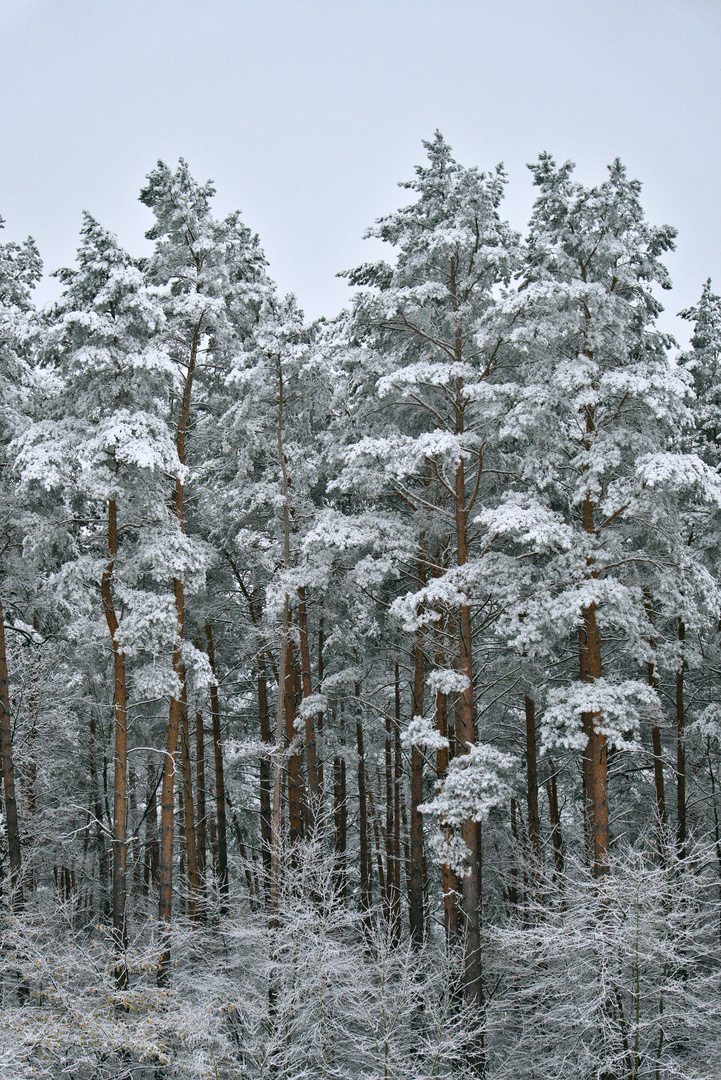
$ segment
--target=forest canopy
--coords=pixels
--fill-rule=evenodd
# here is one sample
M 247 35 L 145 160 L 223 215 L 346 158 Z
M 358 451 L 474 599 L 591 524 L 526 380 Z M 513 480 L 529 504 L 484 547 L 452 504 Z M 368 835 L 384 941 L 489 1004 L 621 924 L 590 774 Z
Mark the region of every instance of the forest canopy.
M 503 218 L 506 171 L 462 166 L 436 131 L 397 211 L 377 220 L 366 234 L 386 244 L 387 258 L 344 271 L 352 297 L 336 318 L 307 322 L 292 295 L 278 295 L 258 238 L 237 213 L 215 217 L 213 184 L 195 181 L 186 162 L 156 164 L 139 196 L 151 214 L 152 255 L 135 259 L 101 223 L 84 214 L 75 266 L 58 270 L 60 298 L 38 310 L 32 296 L 43 269 L 34 241 L 0 243 L 0 748 L 2 760 L 2 1078 L 162 1078 L 605 1080 L 708 1078 L 721 1072 L 721 476 L 721 300 L 705 282 L 697 305 L 681 312 L 693 332 L 686 350 L 658 328 L 676 230 L 646 221 L 639 184 L 617 159 L 591 188 L 546 152 L 530 167 L 537 196 L 523 236 Z

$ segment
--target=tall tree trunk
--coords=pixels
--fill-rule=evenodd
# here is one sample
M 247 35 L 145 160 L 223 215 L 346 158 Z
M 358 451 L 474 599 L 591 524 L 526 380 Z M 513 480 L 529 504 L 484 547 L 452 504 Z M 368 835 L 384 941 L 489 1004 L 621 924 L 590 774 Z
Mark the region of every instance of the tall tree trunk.
M 147 808 L 145 832 L 146 840 L 146 874 L 148 886 L 152 883 L 156 888 L 159 884 L 159 847 L 156 792 L 157 785 L 153 779 L 152 758 L 148 753 L 147 770 L 147 793 L 146 800 Z
M 335 890 L 341 899 L 345 900 L 347 891 L 346 870 L 347 826 L 347 800 L 346 765 L 344 757 L 336 755 L 333 762 L 334 782 L 334 849 L 335 853 L 334 870 Z
M 359 719 L 356 724 L 356 734 L 358 761 L 359 832 L 360 874 L 360 894 L 361 906 L 365 920 L 369 915 L 372 904 L 372 867 L 368 839 L 367 806 L 365 778 L 365 764 L 362 721 Z M 359 688 L 356 686 L 356 699 L 359 695 Z
M 289 841 L 292 848 L 303 836 L 303 818 L 301 793 L 300 755 L 294 742 L 296 734 L 296 674 L 293 644 L 289 641 L 287 648 L 287 665 L 285 683 L 285 736 L 286 740 L 289 835 Z
M 423 801 L 423 757 L 420 747 L 414 744 L 411 747 L 411 796 L 410 819 L 410 886 L 409 927 L 412 942 L 418 947 L 423 943 L 425 923 L 423 905 L 423 832 L 422 817 L 418 809 Z M 412 718 L 422 717 L 424 704 L 424 668 L 423 635 L 420 629 L 416 635 L 413 652 Z M 420 589 L 425 586 L 425 559 L 419 561 L 418 579 Z
M 309 801 L 308 812 L 312 828 L 321 810 L 321 790 L 317 759 L 316 736 L 316 717 L 311 711 L 306 711 L 304 716 L 307 773 Z M 302 696 L 304 700 L 312 696 L 313 691 L 312 682 L 310 652 L 308 636 L 308 625 L 305 587 L 299 586 L 297 591 L 299 600 L 298 611 L 298 618 L 302 683 Z
M 220 900 L 220 914 L 225 915 L 228 911 L 228 895 L 229 889 L 228 870 L 224 772 L 218 687 L 212 627 L 209 621 L 205 626 L 208 656 L 213 678 L 210 689 L 214 752 L 216 819 L 218 855 L 218 884 Z
M 402 926 L 401 883 L 401 868 L 402 864 L 401 855 L 401 801 L 403 777 L 403 767 L 401 743 L 401 709 L 399 664 L 396 660 L 395 667 L 395 714 L 394 737 L 394 813 L 393 844 L 395 877 L 392 898 L 393 902 L 392 915 L 393 938 L 400 940 Z
M 181 711 L 181 693 L 172 698 L 167 729 L 161 795 L 160 852 L 159 879 L 159 920 L 164 930 L 157 979 L 159 986 L 168 985 L 171 959 L 170 932 L 172 921 L 174 818 L 175 808 L 175 778 Z M 173 665 L 176 673 L 180 672 L 181 686 L 185 683 L 185 673 L 182 661 L 179 640 L 174 646 Z M 176 614 L 183 610 L 182 583 L 176 578 Z M 180 601 L 177 593 L 181 593 Z
M 0 602 L 0 749 L 2 756 L 3 787 L 5 806 L 5 818 L 9 855 L 13 911 L 20 912 L 24 905 L 24 901 L 21 874 L 21 849 L 15 788 L 15 776 L 12 741 L 12 726 L 10 706 L 8 673 L 3 609 Z
M 318 678 L 317 687 L 317 692 L 321 694 L 323 685 L 324 673 L 323 651 L 324 649 L 324 619 L 321 613 L 318 619 L 318 653 L 317 674 Z M 323 767 L 323 761 L 322 756 L 318 755 L 317 762 L 318 783 L 320 791 L 321 805 L 323 801 L 323 788 L 324 784 Z M 316 726 L 317 734 L 321 739 L 321 747 L 322 741 L 324 718 L 323 710 L 319 710 L 316 717 Z
M 395 784 L 393 762 L 393 726 L 391 716 L 386 714 L 385 723 L 385 761 L 386 820 L 385 833 L 386 859 L 385 878 L 384 914 L 393 944 L 397 943 L 401 935 L 400 916 L 400 885 L 399 881 L 400 869 L 395 840 Z
M 685 712 L 684 693 L 685 659 L 685 625 L 682 619 L 678 621 L 678 634 L 680 657 L 676 675 L 676 710 L 677 732 L 677 843 L 680 858 L 685 858 L 687 853 L 686 792 Z
M 159 883 L 159 921 L 165 929 L 157 976 L 159 986 L 168 984 L 171 958 L 170 943 L 170 929 L 172 921 L 174 808 L 174 790 L 181 710 L 181 689 L 185 684 L 186 673 L 182 655 L 182 644 L 185 622 L 185 591 L 183 578 L 178 576 L 174 580 L 174 598 L 177 623 L 177 637 L 173 647 L 172 664 L 178 685 L 178 692 L 170 698 L 161 797 L 161 826 Z M 176 428 L 176 449 L 181 467 L 186 465 L 186 437 L 191 405 L 195 370 L 202 329 L 203 313 L 192 330 L 182 398 Z M 176 477 L 172 508 L 179 532 L 185 534 L 184 487 L 181 478 Z
M 117 553 L 117 508 L 115 499 L 109 499 L 108 504 L 107 531 L 107 560 L 101 580 L 101 594 L 107 626 L 111 637 L 114 661 L 114 721 L 115 737 L 114 760 L 113 853 L 113 934 L 116 953 L 115 982 L 117 989 L 124 990 L 128 985 L 128 974 L 125 959 L 127 944 L 126 910 L 127 890 L 127 735 L 126 676 L 125 657 L 118 641 L 119 624 L 112 595 L 112 584 Z
M 654 775 L 656 816 L 662 840 L 665 833 L 666 819 L 665 787 L 664 780 L 661 735 L 659 724 L 654 721 L 651 728 L 652 745 L 654 764 Z M 655 690 L 659 689 L 655 663 L 649 661 L 647 668 L 649 685 Z M 651 641 L 651 645 L 655 652 L 655 641 Z
M 564 872 L 564 862 L 560 816 L 558 799 L 556 773 L 553 761 L 549 759 L 550 775 L 546 782 L 546 786 L 549 808 L 549 818 L 551 826 L 551 837 L 554 855 L 554 865 L 557 878 L 561 882 Z
M 187 687 L 183 686 L 180 734 L 183 794 L 185 845 L 188 888 L 188 917 L 194 923 L 198 918 L 198 905 L 200 881 L 198 871 L 192 776 L 187 696 Z
M 270 889 L 272 834 L 272 797 L 273 783 L 271 775 L 271 759 L 273 740 L 271 729 L 267 687 L 267 668 L 265 651 L 263 647 L 258 651 L 257 693 L 261 738 L 267 750 L 261 755 L 259 770 L 260 832 L 265 896 L 269 901 Z
M 450 865 L 443 863 L 441 869 L 444 916 L 444 924 L 447 944 L 455 943 L 458 936 L 458 913 L 457 898 L 459 891 L 458 875 Z M 438 734 L 448 741 L 448 745 L 438 748 L 436 752 L 436 768 L 438 781 L 442 783 L 445 779 L 452 754 L 453 742 L 451 727 L 448 722 L 448 695 L 440 690 L 436 691 L 435 721 Z M 443 642 L 444 621 L 441 615 L 434 625 L 435 648 L 435 666 L 440 670 L 445 668 L 446 660 Z M 445 826 L 444 832 L 448 837 L 450 830 Z
M 206 796 L 204 726 L 202 709 L 197 708 L 195 717 L 196 753 L 196 849 L 199 894 L 202 911 L 204 907 L 206 868 L 207 832 L 206 823 Z
M 532 874 L 534 878 L 541 872 L 541 862 L 540 822 L 539 813 L 537 763 L 536 729 L 535 714 L 535 701 L 526 694 L 524 699 L 526 728 L 526 761 L 528 832 L 532 862 Z
M 461 835 L 468 852 L 468 867 L 462 879 L 462 893 L 465 930 L 464 990 L 467 1002 L 481 1008 L 483 1003 L 481 941 L 481 823 L 470 820 L 462 824 Z M 460 604 L 458 613 L 459 631 L 459 672 L 466 677 L 467 687 L 459 693 L 456 710 L 459 753 L 467 753 L 476 741 L 476 732 L 474 710 L 474 679 L 472 649 L 472 627 L 470 604 L 465 602 Z M 467 518 L 464 463 L 460 462 L 456 470 L 456 497 L 455 514 L 458 567 L 464 566 L 468 559 Z
M 279 669 L 276 720 L 276 732 L 273 762 L 272 836 L 271 851 L 270 902 L 270 927 L 275 930 L 278 926 L 278 913 L 280 894 L 280 857 L 282 840 L 281 825 L 281 794 L 283 761 L 284 709 L 285 686 L 287 678 L 287 658 L 288 650 L 289 610 L 287 594 L 284 600 Z
M 609 872 L 608 757 L 607 737 L 599 728 L 601 717 L 600 712 L 587 712 L 582 714 L 582 722 L 587 741 L 584 756 L 586 796 L 590 804 L 592 823 L 594 875 L 601 876 Z M 602 677 L 601 646 L 596 614 L 596 605 L 593 603 L 582 609 L 582 620 L 579 629 L 579 655 L 580 677 L 582 682 L 592 683 Z M 595 533 L 593 504 L 589 495 L 585 495 L 582 506 L 583 526 L 588 536 Z M 590 576 L 597 577 L 597 571 L 589 564 Z M 589 431 L 593 431 L 593 418 L 588 419 Z

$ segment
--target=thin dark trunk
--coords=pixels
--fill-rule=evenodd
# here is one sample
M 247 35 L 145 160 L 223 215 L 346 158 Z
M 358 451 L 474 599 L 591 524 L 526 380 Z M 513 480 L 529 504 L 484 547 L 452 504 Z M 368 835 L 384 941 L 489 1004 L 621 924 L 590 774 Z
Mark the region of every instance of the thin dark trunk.
M 665 832 L 666 816 L 665 789 L 663 767 L 661 733 L 658 723 L 652 723 L 651 732 L 654 763 L 654 773 L 656 816 L 662 837 Z M 655 663 L 649 661 L 647 668 L 649 685 L 656 691 L 658 687 L 658 680 Z M 655 653 L 655 641 L 651 641 L 651 645 Z
M 418 809 L 423 801 L 423 757 L 420 747 L 414 744 L 411 747 L 411 795 L 410 818 L 410 884 L 409 927 L 412 942 L 418 947 L 423 944 L 425 923 L 423 905 L 423 832 L 422 817 Z M 413 651 L 414 676 L 412 690 L 412 717 L 422 717 L 424 704 L 424 661 L 422 632 L 418 631 Z M 422 560 L 419 565 L 419 585 L 422 589 L 425 584 L 425 564 Z
M 112 593 L 112 584 L 117 551 L 118 534 L 116 501 L 111 498 L 108 502 L 107 529 L 107 560 L 101 580 L 101 594 L 106 621 L 112 644 L 114 663 L 114 728 L 115 734 L 114 763 L 113 848 L 113 934 L 116 952 L 115 979 L 116 989 L 127 990 L 128 974 L 125 956 L 127 945 L 126 909 L 127 895 L 127 725 L 125 656 L 118 642 L 119 622 L 116 613 Z
M 193 795 L 187 698 L 187 687 L 183 686 L 180 734 L 183 792 L 184 826 L 188 890 L 188 917 L 194 923 L 198 918 L 199 878 L 197 860 L 196 835 L 194 815 L 194 799 Z
M 526 694 L 524 699 L 526 727 L 526 762 L 528 834 L 531 852 L 532 866 L 532 873 L 534 877 L 540 873 L 541 865 L 540 821 L 539 814 L 537 763 L 536 728 L 535 715 L 535 701 Z
M 258 654 L 257 691 L 261 739 L 268 750 L 260 757 L 259 776 L 260 827 L 264 886 L 265 896 L 269 898 L 270 890 L 272 833 L 272 812 L 271 808 L 273 784 L 271 773 L 271 759 L 270 754 L 273 744 L 267 686 L 267 668 L 265 650 L 261 648 Z
M 21 874 L 21 848 L 15 787 L 15 775 L 12 740 L 12 726 L 9 693 L 9 686 L 3 609 L 0 602 L 0 750 L 2 754 L 2 767 L 6 830 L 8 842 L 13 910 L 17 912 L 21 911 L 24 905 L 24 901 Z
M 347 823 L 347 803 L 346 770 L 345 758 L 337 755 L 334 759 L 334 833 L 335 867 L 334 872 L 337 892 L 341 899 L 345 899 L 347 890 L 346 875 Z
M 682 619 L 678 621 L 678 637 L 680 649 L 680 658 L 676 676 L 676 710 L 677 732 L 677 842 L 680 858 L 685 858 L 687 853 L 686 789 L 685 715 L 684 690 L 685 662 L 685 625 Z
M 546 786 L 549 808 L 549 816 L 551 827 L 551 837 L 554 855 L 554 862 L 555 872 L 559 881 L 562 879 L 564 871 L 564 859 L 562 841 L 561 825 L 558 799 L 556 773 L 553 761 L 549 759 L 550 775 L 546 782 Z
M 295 745 L 296 727 L 296 676 L 294 652 L 292 642 L 289 642 L 287 648 L 287 666 L 284 698 L 285 736 L 287 755 L 286 769 L 287 773 L 289 833 L 289 841 L 291 847 L 303 838 L 303 818 L 301 794 L 300 756 Z
M 316 716 L 307 710 L 304 717 L 308 792 L 308 814 L 312 828 L 321 809 L 321 791 L 317 760 L 316 735 Z M 302 686 L 302 696 L 304 700 L 311 697 L 313 693 L 308 629 L 307 606 L 305 590 L 303 586 L 298 586 L 298 617 Z
M 356 732 L 358 763 L 359 830 L 360 874 L 360 892 L 361 908 L 365 915 L 369 914 L 372 904 L 372 867 L 369 850 L 368 835 L 364 748 L 362 723 L 359 719 L 356 724 Z
M 218 884 L 220 900 L 220 914 L 225 915 L 228 911 L 228 893 L 229 889 L 228 870 L 224 772 L 221 727 L 217 675 L 215 660 L 212 626 L 208 621 L 205 626 L 205 631 L 209 661 L 213 678 L 210 689 L 213 737 L 215 776 L 215 789 L 218 859 Z
M 196 749 L 196 851 L 199 894 L 202 908 L 205 889 L 207 837 L 206 820 L 205 755 L 203 714 L 201 709 L 196 709 L 195 725 Z
M 159 847 L 156 790 L 157 785 L 153 780 L 151 755 L 149 753 L 147 765 L 147 810 L 145 830 L 146 840 L 146 861 L 148 886 L 151 882 L 156 888 L 159 884 Z

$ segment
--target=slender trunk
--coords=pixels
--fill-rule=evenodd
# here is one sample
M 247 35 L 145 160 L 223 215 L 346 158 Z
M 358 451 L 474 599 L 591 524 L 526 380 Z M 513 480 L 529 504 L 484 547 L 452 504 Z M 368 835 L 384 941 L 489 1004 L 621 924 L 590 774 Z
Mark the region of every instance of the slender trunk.
M 665 832 L 666 816 L 665 789 L 663 767 L 661 735 L 658 723 L 654 722 L 651 728 L 652 744 L 654 763 L 654 773 L 656 816 L 662 838 Z M 658 687 L 658 680 L 655 663 L 649 662 L 647 668 L 649 685 L 656 691 Z M 651 641 L 651 645 L 655 653 L 655 641 Z
M 594 874 L 599 877 L 609 871 L 608 757 L 607 736 L 598 728 L 602 718 L 600 712 L 587 712 L 582 714 L 583 729 L 586 736 L 586 747 L 584 755 L 585 783 L 592 824 Z M 596 605 L 593 603 L 582 609 L 582 620 L 579 630 L 579 664 L 581 681 L 591 683 L 602 677 L 601 649 L 600 638 L 596 615 Z M 587 494 L 583 501 L 582 511 L 584 531 L 589 535 L 594 535 L 594 506 Z M 589 432 L 593 430 L 593 420 L 588 418 Z M 596 570 L 590 569 L 590 577 L 597 577 Z
M 170 941 L 170 930 L 172 919 L 173 875 L 174 807 L 175 769 L 176 765 L 181 711 L 181 699 L 179 694 L 172 698 L 167 729 L 161 793 L 160 854 L 159 877 L 159 919 L 164 931 L 158 970 L 158 985 L 163 986 L 169 982 L 171 956 Z M 175 643 L 173 658 L 173 667 L 180 676 L 182 685 L 185 680 L 179 641 Z M 183 610 L 182 583 L 176 578 L 176 614 Z
M 192 923 L 198 920 L 199 879 L 197 858 L 196 835 L 194 816 L 194 802 L 192 784 L 192 775 L 187 698 L 187 689 L 184 685 L 182 693 L 182 704 L 180 734 L 183 792 L 185 844 L 188 888 L 188 916 Z
M 458 875 L 449 864 L 443 863 L 441 869 L 445 932 L 447 944 L 455 943 L 458 937 L 458 910 L 457 899 L 459 891 Z M 435 720 L 437 733 L 448 741 L 448 745 L 436 750 L 436 768 L 438 781 L 442 783 L 445 779 L 452 754 L 453 743 L 451 728 L 448 721 L 448 695 L 440 690 L 436 692 Z M 435 665 L 438 670 L 445 668 L 446 660 L 443 639 L 444 619 L 440 618 L 435 624 L 434 634 L 435 638 Z M 448 839 L 450 833 L 450 829 L 446 826 L 443 830 Z
M 21 874 L 21 850 L 15 788 L 15 776 L 12 741 L 12 732 L 3 608 L 0 602 L 0 751 L 2 755 L 2 770 L 5 811 L 5 818 L 9 855 L 13 910 L 17 912 L 22 910 L 24 902 Z
M 262 647 L 258 654 L 257 692 L 261 738 L 267 749 L 261 756 L 259 770 L 260 833 L 265 897 L 269 899 L 270 889 L 272 835 L 272 812 L 271 808 L 273 784 L 271 774 L 271 760 L 270 756 L 273 740 L 271 730 L 267 688 L 267 669 L 265 652 Z
M 289 840 L 291 847 L 303 838 L 303 819 L 301 794 L 300 756 L 294 740 L 297 733 L 295 725 L 296 717 L 296 672 L 293 645 L 289 642 L 287 648 L 287 666 L 285 682 L 285 732 L 287 756 L 288 815 L 289 821 Z
M 367 808 L 365 780 L 365 766 L 362 722 L 358 720 L 356 724 L 356 732 L 358 763 L 359 830 L 360 872 L 360 896 L 361 906 L 364 916 L 368 916 L 372 905 L 372 866 L 370 858 L 368 839 Z M 359 692 L 356 687 L 356 698 Z
M 481 823 L 469 819 L 462 824 L 461 835 L 468 852 L 468 865 L 462 879 L 462 896 L 465 931 L 464 988 L 466 1001 L 479 1007 L 483 1005 L 481 944 Z M 467 686 L 459 693 L 456 711 L 459 753 L 468 753 L 476 738 L 474 707 L 474 678 L 472 652 L 472 629 L 470 605 L 466 602 L 460 604 L 458 613 L 459 631 L 459 672 L 466 677 Z M 460 462 L 456 470 L 456 498 L 455 513 L 458 567 L 465 565 L 468 559 L 468 546 L 467 527 L 468 511 L 465 505 L 465 480 L 464 463 Z
M 323 685 L 324 673 L 323 653 L 324 647 L 324 621 L 322 613 L 318 620 L 318 656 L 317 671 L 318 677 L 317 692 L 321 694 Z M 318 783 L 320 792 L 321 806 L 323 801 L 323 786 L 324 782 L 323 773 L 323 761 L 321 756 L 318 756 L 317 763 Z M 322 746 L 322 740 L 324 720 L 323 710 L 319 710 L 316 717 L 316 724 L 317 734 L 321 739 L 321 748 Z
M 549 808 L 549 818 L 551 826 L 551 837 L 554 855 L 554 863 L 555 871 L 558 881 L 562 879 L 564 871 L 564 862 L 561 827 L 558 799 L 556 774 L 553 761 L 549 759 L 550 775 L 546 782 L 546 786 Z
M 532 873 L 535 878 L 540 873 L 541 865 L 540 821 L 539 816 L 537 761 L 535 708 L 535 701 L 526 694 L 524 699 L 526 727 L 526 756 L 527 802 L 528 832 L 532 862 Z
M 276 735 L 273 770 L 272 838 L 271 858 L 270 929 L 278 928 L 278 912 L 280 896 L 281 807 L 281 793 L 284 699 L 287 695 L 289 634 L 290 616 L 289 597 L 286 590 L 283 599 L 283 607 L 276 719 Z M 290 567 L 290 520 L 289 481 L 283 444 L 284 388 L 281 357 L 279 352 L 276 357 L 278 386 L 278 407 L 276 432 L 279 467 L 281 471 L 283 503 L 283 566 L 287 572 Z M 274 1003 L 274 992 L 271 986 L 270 999 L 271 1008 Z
M 512 916 L 517 913 L 519 904 L 518 872 L 517 859 L 519 845 L 518 844 L 518 836 L 517 817 L 516 813 L 517 805 L 515 798 L 511 798 L 510 803 L 510 820 L 511 834 L 513 841 L 511 856 L 511 865 L 509 874 L 508 901 Z
M 180 690 L 185 684 L 186 675 L 181 646 L 185 622 L 185 593 L 183 576 L 174 578 L 174 596 L 177 625 L 177 638 L 173 646 L 172 664 L 178 685 L 178 692 L 170 699 L 161 798 L 161 825 L 159 883 L 159 921 L 165 929 L 157 976 L 159 985 L 168 985 L 171 957 L 170 944 L 170 929 L 172 920 L 173 869 L 174 799 L 175 774 L 181 713 L 181 699 Z M 182 398 L 176 429 L 176 449 L 181 467 L 186 465 L 186 435 L 191 405 L 195 369 L 204 316 L 202 314 L 192 331 Z M 182 480 L 178 476 L 175 482 L 174 497 L 172 507 L 179 532 L 185 534 L 184 487 Z
M 685 858 L 687 853 L 686 789 L 685 715 L 684 690 L 685 662 L 685 625 L 682 619 L 678 621 L 678 637 L 680 649 L 680 655 L 679 664 L 676 675 L 676 710 L 677 732 L 677 843 L 680 858 Z
M 205 755 L 203 714 L 201 709 L 197 708 L 196 713 L 195 733 L 196 738 L 196 849 L 198 881 L 199 893 L 202 905 L 205 889 L 207 837 L 206 822 Z
M 115 981 L 116 989 L 125 990 L 128 985 L 128 974 L 125 959 L 127 944 L 126 910 L 127 890 L 127 736 L 126 677 L 125 656 L 118 642 L 119 625 L 112 595 L 112 584 L 117 551 L 117 508 L 115 499 L 109 499 L 107 522 L 107 560 L 101 580 L 101 594 L 105 616 L 112 643 L 114 662 L 114 727 L 115 733 L 114 766 L 113 845 L 113 934 L 116 952 Z
M 312 827 L 321 808 L 321 791 L 317 760 L 316 739 L 316 717 L 312 712 L 306 711 L 304 719 L 309 803 L 308 809 L 310 822 Z M 302 684 L 302 696 L 304 700 L 313 694 L 309 643 L 306 594 L 304 586 L 298 586 L 298 615 Z
M 384 915 L 393 942 L 397 943 L 400 937 L 400 909 L 399 868 L 395 842 L 395 805 L 394 792 L 395 788 L 393 764 L 393 729 L 391 716 L 386 714 L 385 725 L 385 778 L 386 812 L 385 840 L 386 854 L 384 909 Z
M 385 894 L 386 890 L 384 869 L 382 855 L 382 848 L 379 823 L 368 774 L 366 772 L 365 781 L 365 785 L 367 794 L 371 820 L 372 824 L 379 884 L 379 888 L 382 896 Z
M 412 942 L 417 946 L 422 945 L 424 938 L 423 883 L 423 832 L 422 817 L 418 809 L 423 801 L 423 757 L 420 747 L 414 744 L 411 748 L 411 795 L 410 818 L 410 887 L 409 928 Z M 422 717 L 424 704 L 424 660 L 422 631 L 417 631 L 413 652 L 414 675 L 412 691 L 412 717 Z M 422 558 L 419 564 L 419 587 L 423 588 L 425 584 L 425 562 Z
M 281 790 L 283 755 L 283 742 L 284 692 L 287 675 L 287 644 L 289 625 L 289 608 L 287 594 L 284 600 L 281 639 L 276 718 L 276 733 L 273 761 L 272 835 L 271 840 L 270 909 L 270 926 L 272 930 L 278 927 L 278 912 L 280 893 L 281 810 Z
M 146 876 L 148 884 L 152 883 L 156 888 L 159 884 L 159 848 L 156 791 L 156 785 L 153 780 L 151 755 L 149 753 L 147 764 L 147 810 L 145 830 L 146 840 Z
M 393 834 L 394 867 L 395 873 L 393 886 L 391 919 L 392 935 L 395 940 L 400 940 L 402 924 L 401 903 L 401 798 L 403 775 L 403 769 L 400 732 L 401 718 L 400 680 L 398 661 L 395 665 L 395 714 L 394 737 L 394 811 Z
M 228 911 L 228 893 L 229 889 L 228 872 L 224 772 L 218 687 L 212 627 L 209 621 L 205 626 L 208 656 L 213 678 L 210 689 L 215 773 L 215 790 L 218 857 L 218 884 L 220 900 L 220 914 L 225 915 Z
M 347 890 L 346 881 L 347 816 L 347 801 L 346 768 L 345 759 L 341 756 L 336 756 L 333 763 L 334 781 L 334 847 L 335 855 L 334 868 L 335 890 L 341 899 L 345 899 Z

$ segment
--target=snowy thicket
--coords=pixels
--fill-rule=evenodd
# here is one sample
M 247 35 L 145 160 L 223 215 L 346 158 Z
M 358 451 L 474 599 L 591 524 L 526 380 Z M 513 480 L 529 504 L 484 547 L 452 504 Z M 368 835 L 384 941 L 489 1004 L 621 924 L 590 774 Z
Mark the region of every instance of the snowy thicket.
M 721 1069 L 721 545 L 721 301 L 706 281 L 698 305 L 681 313 L 694 331 L 685 353 L 656 327 L 675 230 L 646 222 L 639 185 L 616 160 L 601 183 L 589 189 L 546 153 L 531 168 L 538 195 L 525 237 L 502 218 L 506 172 L 463 167 L 437 132 L 407 189 L 410 202 L 368 230 L 387 245 L 387 259 L 345 271 L 353 296 L 338 318 L 307 324 L 292 297 L 278 297 L 257 238 L 237 214 L 215 218 L 212 185 L 159 161 L 142 191 L 154 253 L 138 260 L 85 214 L 75 267 L 60 270 L 61 298 L 42 311 L 31 300 L 43 267 L 33 241 L 0 243 L 0 748 L 3 766 L 1 1078 L 294 1078 L 649 1080 L 716 1077 Z

